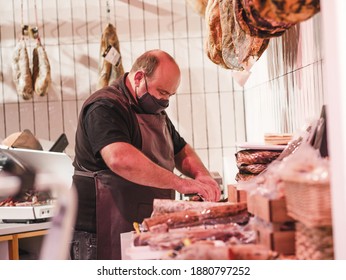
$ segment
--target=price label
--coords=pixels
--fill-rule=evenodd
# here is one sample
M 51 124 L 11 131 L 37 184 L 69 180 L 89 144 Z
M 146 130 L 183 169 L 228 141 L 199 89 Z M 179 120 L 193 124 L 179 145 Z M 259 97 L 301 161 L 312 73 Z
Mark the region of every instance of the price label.
M 113 46 L 109 45 L 103 54 L 104 59 L 113 65 L 118 66 L 120 62 L 121 55 L 120 54 Z

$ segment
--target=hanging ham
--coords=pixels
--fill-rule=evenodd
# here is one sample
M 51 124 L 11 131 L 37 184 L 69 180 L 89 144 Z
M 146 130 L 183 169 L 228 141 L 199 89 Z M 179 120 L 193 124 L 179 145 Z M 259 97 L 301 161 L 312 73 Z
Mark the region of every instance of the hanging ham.
M 118 63 L 113 64 L 106 60 L 104 56 L 106 50 L 112 47 L 120 54 L 120 47 L 119 40 L 117 34 L 116 28 L 109 22 L 104 30 L 101 39 L 100 49 L 99 68 L 99 75 L 97 89 L 99 89 L 109 85 L 113 81 L 125 73 L 123 67 L 121 60 L 121 55 Z

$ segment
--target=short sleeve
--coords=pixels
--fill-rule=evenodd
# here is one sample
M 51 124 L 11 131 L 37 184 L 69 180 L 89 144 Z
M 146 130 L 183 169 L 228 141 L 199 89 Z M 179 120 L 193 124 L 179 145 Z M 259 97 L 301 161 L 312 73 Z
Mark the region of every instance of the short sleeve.
M 119 106 L 115 103 L 110 102 L 96 102 L 90 107 L 85 115 L 84 120 L 85 130 L 91 146 L 93 154 L 96 156 L 102 148 L 112 143 L 117 142 L 122 142 L 131 143 L 130 137 L 129 124 L 129 114 L 123 107 Z

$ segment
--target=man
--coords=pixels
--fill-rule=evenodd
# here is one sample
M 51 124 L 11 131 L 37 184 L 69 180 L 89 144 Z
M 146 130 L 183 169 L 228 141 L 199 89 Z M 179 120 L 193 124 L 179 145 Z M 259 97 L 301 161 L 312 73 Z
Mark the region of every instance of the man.
M 96 92 L 87 99 L 82 108 L 77 129 L 74 166 L 75 168 L 74 183 L 77 189 L 79 199 L 78 206 L 78 213 L 71 250 L 71 259 L 121 259 L 120 233 L 133 230 L 133 222 L 140 222 L 151 215 L 154 198 L 174 198 L 174 190 L 184 194 L 197 193 L 207 201 L 217 201 L 220 197 L 220 189 L 190 145 L 186 143 L 176 130 L 164 110 L 168 107 L 170 97 L 175 94 L 180 83 L 180 69 L 172 57 L 162 50 L 153 50 L 145 53 L 136 60 L 130 72 L 126 73 L 111 85 Z M 172 173 L 175 167 L 190 178 L 182 178 Z

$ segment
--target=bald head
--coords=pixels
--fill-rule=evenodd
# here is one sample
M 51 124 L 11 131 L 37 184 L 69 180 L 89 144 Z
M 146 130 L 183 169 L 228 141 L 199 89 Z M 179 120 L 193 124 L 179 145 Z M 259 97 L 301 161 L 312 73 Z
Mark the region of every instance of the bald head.
M 159 99 L 166 99 L 175 94 L 180 84 L 181 75 L 179 67 L 173 57 L 167 53 L 161 50 L 155 49 L 146 52 L 136 59 L 126 79 L 126 84 L 133 96 L 141 96 L 142 93 L 145 93 L 148 87 L 152 95 Z
M 150 50 L 144 53 L 136 59 L 129 73 L 133 73 L 140 70 L 144 72 L 148 78 L 152 77 L 158 68 L 162 66 L 167 66 L 173 69 L 174 70 L 178 70 L 180 77 L 180 71 L 179 67 L 172 56 L 168 54 L 168 53 L 158 49 L 153 49 L 155 50 Z M 165 68 L 167 67 L 162 67 Z M 163 70 L 165 69 L 160 69 Z

